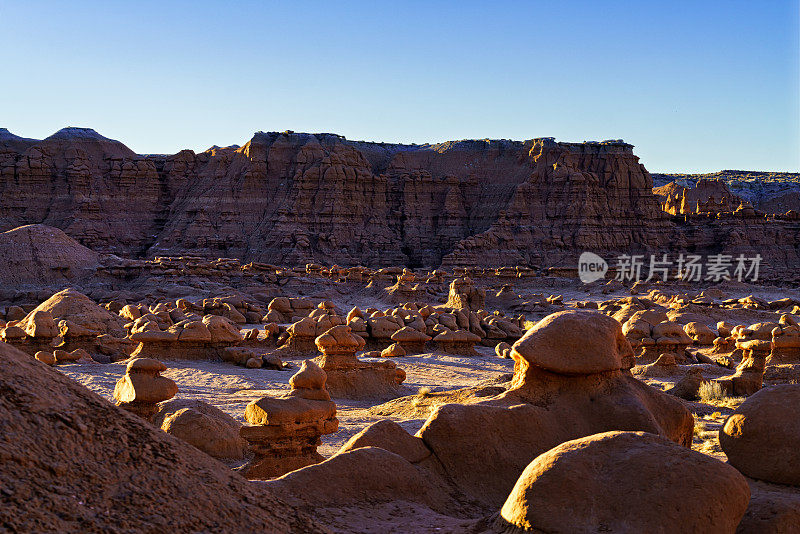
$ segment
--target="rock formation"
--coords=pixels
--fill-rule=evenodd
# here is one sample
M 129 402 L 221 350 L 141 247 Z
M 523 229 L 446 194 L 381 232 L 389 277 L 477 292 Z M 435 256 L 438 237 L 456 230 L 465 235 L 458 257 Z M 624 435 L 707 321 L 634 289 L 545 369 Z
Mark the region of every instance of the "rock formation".
M 138 344 L 131 357 L 139 357 L 161 359 L 204 359 L 209 360 L 228 359 L 225 350 L 239 344 L 242 340 L 242 336 L 236 326 L 226 318 L 216 315 L 207 315 L 200 321 L 190 319 L 178 323 L 170 327 L 165 331 L 154 329 L 136 332 L 130 335 L 130 340 Z
M 512 355 L 516 363 L 510 388 L 498 395 L 472 404 L 451 404 L 439 405 L 416 435 L 399 439 L 385 427 L 396 423 L 366 428 L 359 438 L 363 443 L 384 448 L 402 456 L 409 450 L 420 450 L 420 444 L 432 454 L 418 465 L 442 474 L 468 498 L 492 507 L 499 507 L 506 498 L 525 467 L 539 454 L 565 441 L 605 431 L 634 429 L 654 433 L 686 447 L 691 443 L 693 417 L 679 401 L 648 386 L 633 378 L 628 370 L 633 364 L 633 352 L 616 320 L 596 312 L 566 311 L 550 315 L 533 327 L 513 346 Z
M 0 230 L 7 230 L 0 233 L 0 263 L 3 267 L 0 271 L 0 284 L 7 286 L 23 286 L 27 284 L 49 285 L 56 284 L 68 284 L 94 274 L 96 268 L 100 266 L 98 254 L 81 244 L 58 228 L 37 224 L 32 224 L 15 228 L 0 216 Z M 1 192 L 0 209 L 9 209 L 7 192 Z M 4 189 L 3 177 L 0 173 L 0 191 Z
M 782 384 L 758 391 L 751 396 L 743 403 L 727 418 L 719 435 L 719 442 L 730 463 L 747 476 L 775 483 L 800 486 L 800 420 L 797 416 L 797 409 L 800 404 L 800 384 Z
M 52 345 L 55 338 L 59 335 L 59 331 L 52 316 L 48 311 L 34 310 L 17 324 L 3 329 L 0 336 L 4 341 L 33 356 L 40 351 L 53 351 Z
M 446 307 L 462 310 L 469 310 L 476 311 L 485 307 L 485 291 L 474 287 L 471 280 L 467 277 L 455 279 L 451 282 Z
M 239 434 L 242 425 L 233 418 L 210 404 L 197 400 L 174 399 L 160 404 L 158 410 L 153 419 L 153 424 L 169 434 L 181 439 L 213 457 L 224 459 L 241 459 L 244 455 L 244 448 L 246 444 Z
M 792 315 L 781 315 L 778 326 L 772 330 L 772 349 L 770 354 L 766 361 L 767 365 L 791 364 L 793 365 L 800 364 L 800 327 Z
M 118 337 L 124 337 L 125 333 L 120 317 L 99 306 L 90 298 L 72 288 L 68 288 L 57 293 L 35 308 L 32 313 L 39 311 L 48 312 L 56 321 L 67 320 L 97 334 L 111 334 Z
M 194 532 L 215 531 L 324 532 L 305 515 L 280 501 L 263 488 L 255 488 L 229 469 L 191 446 L 115 406 L 57 371 L 50 369 L 10 346 L 0 343 L 0 434 L 0 455 L 3 459 L 0 474 L 3 490 L 0 494 L 0 522 L 7 530 L 19 532 L 74 532 L 87 530 L 109 532 L 161 531 Z
M 433 338 L 424 333 L 410 327 L 404 326 L 391 335 L 391 340 L 403 350 L 403 355 L 408 354 L 416 354 L 425 352 L 425 344 Z
M 306 360 L 299 371 L 290 380 L 291 391 L 284 397 L 264 397 L 247 405 L 245 416 L 248 424 L 241 427 L 240 434 L 249 444 L 253 457 L 243 469 L 245 476 L 251 479 L 268 479 L 322 461 L 323 457 L 316 450 L 322 435 L 337 431 L 336 406 L 325 389 L 326 373 L 311 360 Z
M 540 455 L 526 467 L 501 509 L 497 522 L 497 531 L 516 534 L 528 532 L 734 532 L 748 505 L 750 491 L 746 479 L 727 464 L 676 444 L 662 437 L 643 432 L 607 432 L 566 442 Z
M 148 358 L 135 358 L 130 361 L 126 368 L 126 374 L 118 381 L 114 390 L 114 398 L 120 407 L 150 421 L 158 411 L 158 403 L 172 398 L 178 391 L 177 385 L 171 380 L 159 375 L 168 368 L 159 361 Z
M 481 341 L 481 337 L 465 330 L 456 330 L 443 332 L 434 337 L 433 341 L 437 349 L 445 353 L 472 356 L 478 355 L 474 348 L 474 344 Z
M 735 329 L 736 343 L 736 348 L 742 350 L 743 358 L 732 375 L 722 377 L 717 380 L 724 388 L 727 393 L 735 396 L 750 395 L 762 388 L 763 378 L 767 358 L 772 350 L 772 338 L 771 325 L 760 330 L 761 324 L 755 324 L 748 328 Z
M 688 188 L 682 186 L 673 181 L 663 186 L 654 189 L 654 193 L 662 198 L 663 210 L 673 215 L 682 215 L 704 213 L 714 214 L 721 213 L 731 213 L 742 204 L 743 199 L 732 193 L 724 181 L 711 179 L 699 179 L 694 187 Z
M 315 343 L 323 355 L 314 359 L 327 375 L 326 389 L 335 397 L 360 399 L 361 398 L 395 396 L 399 390 L 399 386 L 405 379 L 406 373 L 391 361 L 369 362 L 360 361 L 356 357 L 356 352 L 364 348 L 365 342 L 363 338 L 352 333 L 349 326 L 338 325 L 316 338 Z
M 752 215 L 737 217 L 733 233 L 717 223 L 668 217 L 651 191 L 652 179 L 627 144 L 621 141 L 564 143 L 545 137 L 522 142 L 480 140 L 424 145 L 398 145 L 350 141 L 334 134 L 258 133 L 242 147 L 213 148 L 199 154 L 186 150 L 170 156 L 138 156 L 126 147 L 91 130 L 67 128 L 44 140 L 4 140 L 0 147 L 0 231 L 38 222 L 59 228 L 92 250 L 131 257 L 180 255 L 189 253 L 259 262 L 272 261 L 298 265 L 322 258 L 343 265 L 467 266 L 495 264 L 541 266 L 576 264 L 579 251 L 590 250 L 607 256 L 639 250 L 683 252 L 689 244 L 697 251 L 753 252 L 758 246 L 771 270 L 787 272 L 797 259 L 800 231 L 794 221 L 764 220 Z
M 595 312 L 564 311 L 548 316 L 531 329 L 514 346 L 512 356 L 516 362 L 513 380 L 508 391 L 492 399 L 473 405 L 447 405 L 439 407 L 430 417 L 418 434 L 443 465 L 445 470 L 467 494 L 500 505 L 527 463 L 539 453 L 567 440 L 608 430 L 634 428 L 662 435 L 680 444 L 690 444 L 693 418 L 679 402 L 643 384 L 629 374 L 633 353 L 616 320 Z M 504 445 L 495 448 L 486 442 L 490 439 L 499 439 Z

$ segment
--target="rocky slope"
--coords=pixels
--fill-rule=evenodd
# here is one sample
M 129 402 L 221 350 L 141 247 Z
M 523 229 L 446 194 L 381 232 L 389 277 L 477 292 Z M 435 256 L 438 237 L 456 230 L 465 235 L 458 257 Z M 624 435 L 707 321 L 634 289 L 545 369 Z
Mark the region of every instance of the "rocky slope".
M 653 174 L 654 186 L 659 187 L 670 182 L 686 187 L 692 188 L 701 180 L 717 180 L 725 183 L 730 192 L 753 204 L 756 209 L 769 213 L 784 213 L 789 210 L 800 211 L 800 173 L 747 171 L 739 170 L 723 170 L 716 173 L 702 174 Z
M 0 232 L 35 222 L 57 227 L 93 250 L 137 258 L 191 253 L 208 257 L 233 257 L 248 261 L 295 264 L 313 261 L 351 265 L 490 265 L 575 266 L 578 254 L 587 249 L 607 256 L 622 253 L 674 250 L 676 243 L 715 252 L 721 246 L 704 222 L 683 224 L 664 213 L 652 191 L 653 179 L 624 142 L 559 143 L 549 137 L 521 142 L 502 140 L 459 141 L 432 145 L 399 145 L 350 141 L 335 134 L 258 133 L 242 147 L 213 148 L 198 154 L 186 149 L 174 155 L 141 155 L 88 129 L 67 128 L 42 141 L 25 139 L 0 130 Z M 765 229 L 758 220 L 741 232 L 782 236 L 778 242 L 767 236 L 768 245 L 775 245 L 776 269 L 787 268 L 786 259 L 798 258 L 799 229 L 779 222 Z
M 0 530 L 12 532 L 97 532 L 120 533 L 143 532 L 325 532 L 307 517 L 188 444 L 163 432 L 106 401 L 77 383 L 7 344 L 0 342 L 0 456 L 3 466 L 0 476 Z

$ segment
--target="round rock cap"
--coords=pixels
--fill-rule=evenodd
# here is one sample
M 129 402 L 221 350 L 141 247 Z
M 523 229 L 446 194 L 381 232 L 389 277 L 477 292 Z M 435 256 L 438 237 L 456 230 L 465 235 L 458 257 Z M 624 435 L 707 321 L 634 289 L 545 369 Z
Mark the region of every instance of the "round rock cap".
M 604 314 L 597 312 L 568 310 L 549 315 L 535 325 L 519 340 L 513 346 L 513 353 L 531 365 L 556 373 L 571 375 L 583 375 L 618 370 L 624 368 L 624 360 L 632 358 L 633 352 L 630 344 L 624 336 L 619 322 Z

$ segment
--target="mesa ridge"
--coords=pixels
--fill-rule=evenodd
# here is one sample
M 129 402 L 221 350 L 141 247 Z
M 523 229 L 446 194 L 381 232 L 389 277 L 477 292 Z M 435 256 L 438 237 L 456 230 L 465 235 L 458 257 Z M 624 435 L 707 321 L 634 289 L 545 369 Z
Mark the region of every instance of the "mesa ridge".
M 800 258 L 800 222 L 752 212 L 724 221 L 665 214 L 652 190 L 654 180 L 633 152 L 633 146 L 618 140 L 566 144 L 547 137 L 524 141 L 470 140 L 418 145 L 350 141 L 336 134 L 257 132 L 244 146 L 214 147 L 199 154 L 187 149 L 172 155 L 138 155 L 121 143 L 106 138 L 88 128 L 66 128 L 43 140 L 26 139 L 0 130 L 0 231 L 40 223 L 59 228 L 92 250 L 132 258 L 186 255 L 297 265 L 313 262 L 344 265 L 430 267 L 526 265 L 532 267 L 574 267 L 581 249 L 608 255 L 636 252 L 666 252 L 691 249 L 703 254 L 724 252 L 734 254 L 765 250 L 767 272 L 786 273 Z

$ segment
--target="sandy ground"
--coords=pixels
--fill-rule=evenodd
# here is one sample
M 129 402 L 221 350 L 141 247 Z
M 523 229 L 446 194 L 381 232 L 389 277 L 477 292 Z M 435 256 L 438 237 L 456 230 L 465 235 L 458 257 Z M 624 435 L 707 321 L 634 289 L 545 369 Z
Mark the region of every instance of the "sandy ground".
M 213 405 L 244 423 L 245 405 L 264 396 L 277 396 L 289 391 L 289 379 L 299 367 L 300 360 L 292 360 L 293 368 L 285 370 L 249 369 L 222 362 L 170 360 L 161 360 L 169 369 L 161 374 L 175 381 L 179 389 L 176 398 L 198 399 Z M 392 359 L 407 372 L 403 394 L 415 395 L 421 387 L 436 391 L 472 386 L 484 381 L 513 371 L 513 360 L 496 358 L 491 348 L 476 347 L 481 355 L 476 357 L 457 356 L 439 353 L 429 353 Z M 384 401 L 357 401 L 333 398 L 337 405 L 337 416 L 340 422 L 339 431 L 324 437 L 319 452 L 327 457 L 335 453 L 347 439 L 368 425 L 382 418 L 369 413 L 367 409 Z M 55 368 L 113 403 L 114 384 L 125 374 L 125 363 L 106 364 L 74 364 L 60 365 Z M 394 419 L 409 432 L 414 433 L 423 425 L 424 419 Z

